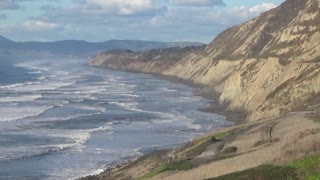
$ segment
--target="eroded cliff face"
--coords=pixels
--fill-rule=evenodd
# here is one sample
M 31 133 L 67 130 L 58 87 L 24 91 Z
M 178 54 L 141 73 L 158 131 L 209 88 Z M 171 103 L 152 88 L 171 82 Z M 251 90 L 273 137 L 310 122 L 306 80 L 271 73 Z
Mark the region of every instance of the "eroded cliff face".
M 247 120 L 251 121 L 279 115 L 299 108 L 308 106 L 308 102 L 320 94 L 320 0 L 288 0 L 281 5 L 244 24 L 230 28 L 219 35 L 214 41 L 204 48 L 191 48 L 187 49 L 181 48 L 142 53 L 122 52 L 107 52 L 99 55 L 90 63 L 93 65 L 109 67 L 117 69 L 174 76 L 183 79 L 191 80 L 195 83 L 209 86 L 221 94 L 220 103 L 229 103 L 228 110 L 244 110 L 248 112 Z

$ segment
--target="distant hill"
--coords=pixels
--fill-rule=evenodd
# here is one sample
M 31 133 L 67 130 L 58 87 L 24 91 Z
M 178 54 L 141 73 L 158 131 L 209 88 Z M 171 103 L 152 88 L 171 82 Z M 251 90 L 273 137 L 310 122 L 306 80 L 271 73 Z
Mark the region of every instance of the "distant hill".
M 12 42 L 12 41 L 5 37 L 0 35 L 0 44 L 4 43 L 8 43 Z
M 173 47 L 199 46 L 203 45 L 202 43 L 186 42 L 161 42 L 151 41 L 129 40 L 111 40 L 103 42 L 96 42 L 98 43 L 84 41 L 80 40 L 67 40 L 51 42 L 37 42 L 33 41 L 29 42 L 16 42 L 0 35 L 0 56 L 10 56 L 23 58 L 44 57 L 89 57 L 101 52 L 108 50 L 123 50 L 140 51 L 144 51 L 154 49 L 161 49 Z

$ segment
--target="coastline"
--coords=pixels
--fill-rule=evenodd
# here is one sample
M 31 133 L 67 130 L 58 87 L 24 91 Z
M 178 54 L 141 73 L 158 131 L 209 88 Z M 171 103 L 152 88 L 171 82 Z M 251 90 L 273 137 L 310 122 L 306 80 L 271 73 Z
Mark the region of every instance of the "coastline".
M 136 71 L 124 69 L 120 69 L 112 68 L 107 66 L 103 66 L 91 65 L 90 62 L 87 66 L 109 70 L 108 69 L 115 71 L 119 71 L 132 73 L 139 74 L 144 74 L 153 76 L 155 78 L 165 80 L 176 84 L 180 84 L 193 88 L 193 94 L 197 96 L 199 96 L 210 101 L 207 107 L 199 108 L 198 110 L 203 112 L 212 113 L 220 115 L 225 116 L 227 121 L 233 122 L 236 125 L 240 124 L 245 123 L 245 119 L 247 115 L 247 112 L 243 110 L 233 111 L 228 110 L 228 103 L 220 104 L 219 101 L 220 94 L 215 91 L 214 89 L 209 87 L 209 86 L 197 84 L 193 82 L 190 80 L 182 79 L 174 76 L 170 76 L 161 74 L 152 73 L 148 73 Z
M 319 2 L 315 0 L 287 0 L 278 6 L 261 14 L 255 18 L 241 24 L 229 28 L 218 35 L 204 49 L 189 51 L 181 49 L 134 53 L 130 52 L 103 52 L 96 56 L 91 63 L 93 65 L 130 72 L 149 74 L 178 83 L 185 83 L 195 87 L 195 93 L 212 100 L 209 107 L 200 110 L 227 115 L 228 120 L 232 120 L 237 124 L 217 132 L 208 133 L 182 146 L 170 151 L 161 158 L 153 158 L 149 155 L 133 163 L 135 167 L 128 165 L 115 170 L 100 179 L 159 179 L 174 180 L 215 179 L 226 175 L 230 178 L 219 179 L 237 179 L 237 172 L 243 173 L 242 179 L 287 179 L 320 179 L 320 158 L 311 156 L 319 155 L 320 149 L 320 103 L 318 98 L 320 93 L 319 62 L 319 22 Z M 317 164 L 310 169 L 310 164 L 306 163 L 299 167 L 292 167 L 296 160 L 309 158 Z M 208 85 L 199 87 L 195 84 L 175 77 L 191 80 L 196 83 Z M 218 95 L 213 89 L 222 93 L 218 101 L 228 103 L 223 105 L 217 103 Z M 175 76 L 174 78 L 165 76 L 160 74 Z M 273 169 L 281 169 L 276 173 Z M 259 170 L 261 166 L 263 171 Z
M 97 174 L 87 175 L 89 176 L 81 177 L 80 177 L 75 180 L 95 180 L 103 178 L 107 178 L 113 172 L 119 170 L 128 166 L 134 166 L 135 162 L 138 162 L 144 159 L 149 157 L 156 156 L 160 157 L 165 154 L 169 152 L 169 150 L 157 150 L 150 153 L 145 154 L 139 157 L 130 159 L 128 160 L 124 160 L 107 165 L 105 169 L 101 172 Z
M 207 107 L 197 109 L 200 111 L 209 113 L 218 114 L 226 117 L 226 120 L 235 123 L 235 125 L 240 124 L 245 122 L 245 120 L 247 113 L 244 111 L 231 111 L 227 110 L 228 106 L 227 102 L 224 104 L 220 104 L 219 101 L 220 94 L 218 93 L 213 89 L 208 86 L 196 84 L 194 82 L 176 77 L 172 76 L 168 76 L 160 74 L 150 74 L 154 77 L 159 79 L 163 79 L 173 83 L 185 85 L 190 87 L 193 88 L 193 93 L 194 95 L 202 97 L 210 101 Z M 139 72 L 132 72 L 134 73 L 138 73 L 139 75 Z M 145 74 L 149 74 L 150 73 L 143 73 Z
M 227 128 L 231 128 L 237 125 L 241 124 L 245 122 L 246 113 L 243 111 L 238 111 L 236 112 L 227 110 L 227 104 L 219 104 L 219 94 L 209 87 L 208 86 L 196 84 L 191 81 L 172 76 L 168 76 L 159 74 L 137 72 L 139 71 L 121 70 L 117 69 L 108 67 L 94 66 L 88 64 L 88 66 L 96 68 L 100 68 L 108 70 L 109 69 L 113 71 L 121 71 L 130 73 L 151 75 L 154 78 L 165 80 L 176 84 L 180 84 L 193 88 L 193 95 L 199 96 L 210 101 L 206 107 L 196 109 L 203 112 L 216 114 L 221 115 L 225 117 L 227 121 L 234 123 L 233 125 L 224 127 L 219 130 Z M 128 166 L 132 166 L 132 163 L 138 162 L 147 157 L 155 156 L 160 158 L 165 154 L 169 153 L 169 152 L 182 147 L 187 144 L 192 142 L 187 142 L 182 144 L 173 149 L 159 150 L 154 150 L 148 153 L 144 154 L 139 157 L 125 160 L 121 160 L 107 165 L 106 166 L 104 171 L 98 174 L 89 175 L 85 177 L 78 178 L 78 180 L 94 180 L 104 178 L 113 172 Z M 209 134 L 216 133 L 211 130 L 209 132 L 202 135 L 194 138 L 194 140 L 198 139 Z
M 293 161 L 303 158 L 307 155 L 317 154 L 320 146 L 317 142 L 320 142 L 320 123 L 316 119 L 320 119 L 320 116 L 315 118 L 310 118 L 310 113 L 319 112 L 319 109 L 309 109 L 302 111 L 294 111 L 278 116 L 251 121 L 245 121 L 245 113 L 240 111 L 238 112 L 231 112 L 226 109 L 226 104 L 221 105 L 217 100 L 219 95 L 209 87 L 198 85 L 186 80 L 182 80 L 175 77 L 170 77 L 152 73 L 144 73 L 98 66 L 98 68 L 108 69 L 133 73 L 147 74 L 176 83 L 183 84 L 194 88 L 194 94 L 202 97 L 211 100 L 208 107 L 202 108 L 199 110 L 217 114 L 226 115 L 227 120 L 235 123 L 234 125 L 209 132 L 186 143 L 173 149 L 169 149 L 165 151 L 156 151 L 142 156 L 138 159 L 118 164 L 97 175 L 79 178 L 85 180 L 126 179 L 167 179 L 171 180 L 182 179 L 187 180 L 212 178 L 261 166 L 267 165 L 282 167 Z

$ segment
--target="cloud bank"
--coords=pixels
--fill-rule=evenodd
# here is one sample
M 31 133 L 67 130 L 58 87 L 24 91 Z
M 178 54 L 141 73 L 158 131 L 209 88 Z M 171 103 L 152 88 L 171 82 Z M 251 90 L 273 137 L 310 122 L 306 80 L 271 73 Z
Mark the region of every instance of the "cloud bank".
M 0 28 L 0 34 L 8 36 L 16 40 L 44 40 L 81 39 L 92 41 L 101 41 L 111 39 L 134 39 L 149 40 L 172 41 L 195 41 L 210 42 L 218 33 L 231 26 L 241 23 L 257 16 L 261 13 L 274 7 L 278 4 L 267 2 L 255 3 L 232 6 L 233 0 L 19 0 L 0 0 L 0 8 L 13 13 L 1 13 L 0 17 L 2 24 Z M 9 19 L 13 16 L 22 20 L 17 23 L 12 23 Z M 30 4 L 37 5 L 37 13 L 34 12 L 35 7 L 30 8 Z M 247 0 L 253 2 L 255 0 Z

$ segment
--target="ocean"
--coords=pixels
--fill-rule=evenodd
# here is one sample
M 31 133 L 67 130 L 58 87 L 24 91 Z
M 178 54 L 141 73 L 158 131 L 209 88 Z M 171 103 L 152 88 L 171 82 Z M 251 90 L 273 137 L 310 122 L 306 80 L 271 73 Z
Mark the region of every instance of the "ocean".
M 213 129 L 217 129 L 233 124 L 220 115 L 202 112 L 197 109 L 208 106 L 209 100 L 193 94 L 193 88 L 156 78 L 150 75 L 128 73 L 96 68 L 87 66 L 85 60 L 63 59 L 37 60 L 10 63 L 2 60 L 0 65 L 0 179 L 49 180 L 72 179 L 101 172 L 109 164 L 138 157 L 152 151 L 173 148 L 198 136 Z

